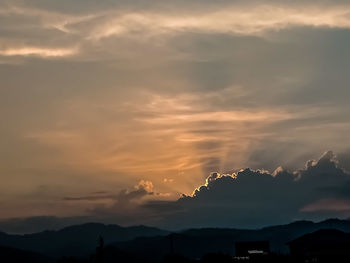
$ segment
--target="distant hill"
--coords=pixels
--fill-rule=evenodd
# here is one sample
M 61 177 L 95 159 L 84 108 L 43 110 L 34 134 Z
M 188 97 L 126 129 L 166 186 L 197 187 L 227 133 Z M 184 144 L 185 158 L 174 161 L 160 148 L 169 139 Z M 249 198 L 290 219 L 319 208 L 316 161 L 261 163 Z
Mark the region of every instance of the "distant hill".
M 133 240 L 125 242 L 115 242 L 112 245 L 126 252 L 142 255 L 146 258 L 155 260 L 159 260 L 166 254 L 170 252 L 172 238 L 174 252 L 192 258 L 200 258 L 205 254 L 211 252 L 221 252 L 234 255 L 234 243 L 240 241 L 254 241 L 269 240 L 272 252 L 283 253 L 289 253 L 286 243 L 303 235 L 309 233 L 322 229 L 336 229 L 350 233 L 350 221 L 346 220 L 330 219 L 318 223 L 314 223 L 310 221 L 299 221 L 285 225 L 273 226 L 255 230 L 233 229 L 208 228 L 198 229 L 191 229 L 169 236 L 147 237 L 137 238 Z
M 67 227 L 57 231 L 46 231 L 33 234 L 19 235 L 11 235 L 0 232 L 0 246 L 4 246 L 33 251 L 54 257 L 71 256 L 85 256 L 95 252 L 95 250 L 99 236 L 103 237 L 106 244 L 118 241 L 124 241 L 131 240 L 137 237 L 143 237 L 167 235 L 169 232 L 155 228 L 143 226 L 123 227 L 116 225 L 107 225 L 96 223 L 89 223 L 87 224 L 79 225 Z
M 47 230 L 58 230 L 70 226 L 74 225 L 78 225 L 89 222 L 93 222 L 95 221 L 86 216 L 63 217 L 47 216 L 33 216 L 35 217 L 20 218 L 0 219 L 0 231 L 11 234 L 28 234 L 41 232 Z

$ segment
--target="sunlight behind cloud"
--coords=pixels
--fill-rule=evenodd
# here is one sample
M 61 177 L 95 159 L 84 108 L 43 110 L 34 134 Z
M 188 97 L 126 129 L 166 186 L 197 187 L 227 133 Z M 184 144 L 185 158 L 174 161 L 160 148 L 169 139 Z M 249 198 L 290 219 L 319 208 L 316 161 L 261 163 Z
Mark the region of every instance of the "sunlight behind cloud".
M 95 99 L 93 103 L 75 101 L 59 110 L 56 120 L 58 123 L 63 121 L 67 123 L 61 128 L 47 126 L 30 132 L 25 137 L 38 143 L 57 150 L 60 155 L 57 159 L 69 166 L 82 171 L 86 169 L 108 174 L 123 174 L 123 178 L 104 177 L 109 180 L 141 180 L 140 176 L 152 181 L 162 192 L 177 191 L 188 193 L 192 191 L 198 180 L 212 169 L 226 170 L 244 161 L 249 151 L 249 146 L 252 142 L 269 135 L 264 129 L 272 124 L 296 118 L 309 113 L 293 113 L 277 109 L 268 109 L 217 111 L 210 109 L 205 101 L 199 101 L 194 94 L 184 94 L 172 97 L 156 94 L 142 94 L 142 96 L 126 103 L 113 108 L 113 100 L 104 98 L 99 101 Z M 128 125 L 122 125 L 101 116 L 114 116 L 128 119 Z M 164 184 L 163 178 L 168 176 L 174 178 L 171 184 Z M 77 125 L 89 119 L 90 124 L 85 127 Z M 233 160 L 229 157 L 233 154 L 237 156 Z M 101 117 L 91 119 L 96 114 Z M 143 104 L 139 102 L 142 97 Z M 104 111 L 104 115 L 99 114 Z

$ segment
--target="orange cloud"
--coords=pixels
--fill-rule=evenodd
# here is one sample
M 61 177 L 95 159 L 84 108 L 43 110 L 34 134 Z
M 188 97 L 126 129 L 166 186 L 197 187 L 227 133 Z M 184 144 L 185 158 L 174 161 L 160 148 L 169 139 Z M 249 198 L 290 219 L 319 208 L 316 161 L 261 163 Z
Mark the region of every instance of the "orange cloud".
M 0 55 L 5 56 L 30 56 L 49 57 L 64 57 L 71 56 L 77 53 L 77 49 L 75 48 L 50 48 L 30 47 L 23 47 L 19 48 L 9 48 L 0 50 Z

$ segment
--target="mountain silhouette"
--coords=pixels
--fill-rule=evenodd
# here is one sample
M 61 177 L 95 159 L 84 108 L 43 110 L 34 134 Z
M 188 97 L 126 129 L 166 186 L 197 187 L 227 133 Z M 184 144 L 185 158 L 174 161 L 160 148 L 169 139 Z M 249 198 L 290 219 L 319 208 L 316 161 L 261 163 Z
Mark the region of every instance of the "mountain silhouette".
M 33 234 L 19 235 L 11 235 L 0 232 L 0 246 L 10 247 L 32 251 L 53 257 L 72 256 L 82 257 L 94 252 L 99 236 L 102 236 L 107 244 L 118 241 L 124 241 L 131 240 L 137 237 L 144 236 L 156 236 L 168 234 L 170 232 L 159 229 L 150 227 L 142 226 L 123 227 L 116 225 L 106 225 L 98 223 L 88 223 L 86 224 L 67 227 L 57 231 L 46 231 Z
M 67 258 L 69 263 L 69 257 L 83 258 L 88 259 L 95 254 L 99 241 L 103 237 L 103 252 L 106 262 L 119 258 L 121 262 L 138 262 L 161 262 L 166 258 L 170 260 L 169 255 L 178 255 L 190 259 L 197 259 L 209 254 L 215 255 L 235 255 L 235 243 L 249 241 L 269 241 L 271 251 L 275 253 L 289 253 L 287 243 L 309 233 L 322 229 L 336 229 L 350 234 L 350 221 L 346 220 L 330 219 L 317 223 L 309 221 L 299 221 L 288 224 L 255 229 L 212 228 L 190 229 L 172 233 L 161 229 L 144 226 L 124 227 L 116 225 L 107 225 L 96 223 L 91 223 L 67 227 L 57 231 L 46 231 L 33 234 L 19 235 L 12 235 L 0 232 L 0 246 L 25 251 L 31 251 L 35 256 L 40 254 L 52 258 Z M 45 262 L 50 262 L 47 257 Z M 17 252 L 21 254 L 26 252 Z
M 133 240 L 122 242 L 117 242 L 110 244 L 124 251 L 140 255 L 151 260 L 158 261 L 173 249 L 173 252 L 189 258 L 201 258 L 208 253 L 222 253 L 231 255 L 235 255 L 235 242 L 254 241 L 269 240 L 271 251 L 277 253 L 289 253 L 288 242 L 297 238 L 305 234 L 314 232 L 321 229 L 327 229 L 331 228 L 350 233 L 350 221 L 346 220 L 330 219 L 318 223 L 314 223 L 310 221 L 299 221 L 284 225 L 273 226 L 255 230 L 239 229 L 226 229 L 214 228 L 192 229 L 186 230 L 172 235 L 172 246 L 170 236 L 145 237 L 137 238 Z

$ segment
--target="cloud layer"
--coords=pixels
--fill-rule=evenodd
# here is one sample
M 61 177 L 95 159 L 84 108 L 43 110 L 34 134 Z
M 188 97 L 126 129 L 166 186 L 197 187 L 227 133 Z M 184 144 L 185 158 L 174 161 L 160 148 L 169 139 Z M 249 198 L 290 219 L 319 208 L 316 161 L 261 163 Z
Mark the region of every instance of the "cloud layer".
M 182 224 L 183 220 L 199 225 L 210 226 L 220 225 L 246 227 L 256 227 L 265 225 L 285 223 L 299 219 L 319 219 L 328 215 L 346 217 L 350 215 L 348 207 L 350 200 L 343 187 L 350 184 L 350 175 L 338 166 L 337 160 L 332 152 L 327 152 L 317 161 L 312 160 L 307 162 L 305 168 L 292 172 L 285 171 L 281 167 L 272 173 L 266 171 L 245 169 L 233 174 L 224 174 L 212 173 L 207 179 L 205 185 L 201 186 L 194 191 L 193 195 L 180 198 L 177 202 L 183 208 L 185 212 L 173 221 L 169 218 L 174 224 Z
M 148 222 L 155 222 L 176 211 L 187 210 L 176 202 L 180 194 L 189 195 L 213 170 L 223 174 L 235 172 L 241 167 L 252 167 L 247 173 L 257 174 L 256 169 L 272 170 L 281 165 L 291 172 L 299 168 L 306 160 L 314 158 L 328 148 L 336 151 L 344 169 L 349 171 L 349 154 L 348 135 L 350 131 L 349 112 L 350 52 L 349 1 L 275 1 L 271 0 L 251 1 L 190 1 L 178 0 L 170 2 L 155 0 L 146 1 L 38 0 L 5 0 L 0 2 L 0 121 L 4 124 L 0 130 L 0 209 L 7 212 L 0 217 L 22 217 L 48 215 L 68 217 L 86 215 L 97 209 L 112 218 L 114 213 L 110 208 L 123 198 L 128 199 L 130 209 L 123 222 L 149 214 Z M 325 193 L 324 199 L 302 204 L 305 214 L 340 198 Z M 142 180 L 153 183 L 153 191 L 133 188 Z M 207 185 L 227 181 L 235 185 L 241 180 L 232 177 L 214 180 Z M 165 210 L 158 214 L 148 212 L 154 206 Z M 337 207 L 340 212 L 347 208 L 343 200 Z M 266 181 L 277 182 L 264 174 Z M 138 198 L 131 198 L 133 192 Z
M 328 151 L 317 160 L 311 160 L 306 162 L 305 168 L 291 172 L 285 170 L 281 167 L 277 168 L 273 173 L 263 170 L 242 169 L 236 173 L 228 174 L 211 173 L 206 180 L 205 184 L 195 189 L 191 195 L 184 195 L 175 201 L 160 201 L 143 199 L 147 194 L 156 195 L 152 192 L 146 191 L 144 183 L 136 190 L 130 192 L 124 191 L 119 194 L 111 206 L 97 208 L 90 212 L 89 218 L 106 222 L 117 222 L 123 224 L 150 224 L 175 229 L 194 227 L 228 227 L 253 228 L 276 224 L 280 224 L 303 219 L 319 220 L 329 217 L 339 217 L 346 218 L 350 216 L 350 198 L 348 190 L 350 186 L 350 175 L 341 168 L 333 152 Z M 134 206 L 130 206 L 130 200 L 134 200 Z M 65 199 L 70 202 L 79 199 Z M 121 193 L 125 198 L 120 199 Z M 152 183 L 148 182 L 147 187 Z

